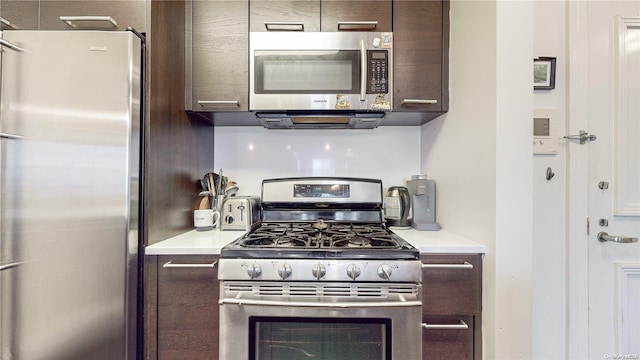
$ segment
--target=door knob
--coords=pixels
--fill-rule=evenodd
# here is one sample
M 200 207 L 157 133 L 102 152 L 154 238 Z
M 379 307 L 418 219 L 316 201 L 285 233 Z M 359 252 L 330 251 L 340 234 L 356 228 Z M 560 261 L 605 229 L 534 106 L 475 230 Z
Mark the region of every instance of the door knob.
M 634 237 L 612 236 L 605 232 L 599 232 L 597 235 L 598 240 L 601 242 L 607 242 L 607 241 L 619 243 L 634 243 L 638 242 L 638 237 Z

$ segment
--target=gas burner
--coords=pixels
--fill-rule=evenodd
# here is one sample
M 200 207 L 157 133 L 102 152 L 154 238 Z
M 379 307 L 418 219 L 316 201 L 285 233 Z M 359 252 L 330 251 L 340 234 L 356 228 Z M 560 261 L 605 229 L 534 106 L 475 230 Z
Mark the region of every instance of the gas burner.
M 285 232 L 286 236 L 303 237 L 313 236 L 317 231 L 311 228 L 293 227 L 292 228 L 288 228 Z
M 275 241 L 274 240 L 274 236 L 269 234 L 262 234 L 264 235 L 256 234 L 250 234 L 241 240 L 241 245 L 245 247 L 256 247 L 273 246 Z
M 324 220 L 320 219 L 317 222 L 312 225 L 315 228 L 321 231 L 326 230 L 329 226 L 329 224 L 325 223 Z
M 274 244 L 274 246 L 279 247 L 303 247 L 307 246 L 307 242 L 303 240 L 289 237 L 285 236 L 286 237 L 281 237 L 276 240 Z
M 346 245 L 348 247 L 370 247 L 372 242 L 368 239 L 364 238 L 360 236 L 355 236 L 350 238 L 349 238 Z M 336 243 L 334 243 L 334 246 L 341 246 Z

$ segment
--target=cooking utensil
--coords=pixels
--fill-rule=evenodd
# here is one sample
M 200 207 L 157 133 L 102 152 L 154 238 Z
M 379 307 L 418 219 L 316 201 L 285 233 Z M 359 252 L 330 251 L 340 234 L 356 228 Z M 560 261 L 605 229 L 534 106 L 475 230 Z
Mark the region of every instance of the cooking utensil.
M 225 186 L 225 190 L 224 192 L 227 197 L 234 196 L 236 196 L 235 195 L 239 189 L 236 182 L 232 181 L 229 181 Z
M 223 172 L 221 167 L 218 174 L 218 179 L 217 188 L 220 192 L 220 194 L 223 194 L 224 192 L 222 185 L 223 176 L 222 174 Z
M 206 209 L 210 209 L 211 207 L 210 203 L 209 198 L 210 197 L 206 196 L 202 198 L 199 205 L 199 209 L 201 210 Z

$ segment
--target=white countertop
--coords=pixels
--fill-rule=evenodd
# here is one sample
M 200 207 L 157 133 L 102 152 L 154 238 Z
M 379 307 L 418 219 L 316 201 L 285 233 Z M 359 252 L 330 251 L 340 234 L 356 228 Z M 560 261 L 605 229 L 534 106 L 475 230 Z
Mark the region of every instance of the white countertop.
M 145 248 L 145 255 L 216 255 L 221 253 L 219 249 L 245 234 L 244 231 L 221 231 L 217 229 L 204 231 L 193 230 L 151 245 Z M 420 250 L 424 254 L 463 253 L 486 253 L 485 246 L 452 233 L 446 230 L 432 231 L 418 231 L 414 229 L 391 229 L 398 235 Z

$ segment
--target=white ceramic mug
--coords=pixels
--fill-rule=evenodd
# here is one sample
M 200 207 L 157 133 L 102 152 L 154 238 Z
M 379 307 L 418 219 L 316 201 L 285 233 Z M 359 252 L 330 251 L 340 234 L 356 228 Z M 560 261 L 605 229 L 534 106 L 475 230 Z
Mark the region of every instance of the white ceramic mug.
M 213 228 L 217 227 L 220 219 L 220 215 L 219 211 L 211 209 L 200 209 L 198 210 L 194 210 L 194 226 L 199 229 L 206 229 Z

